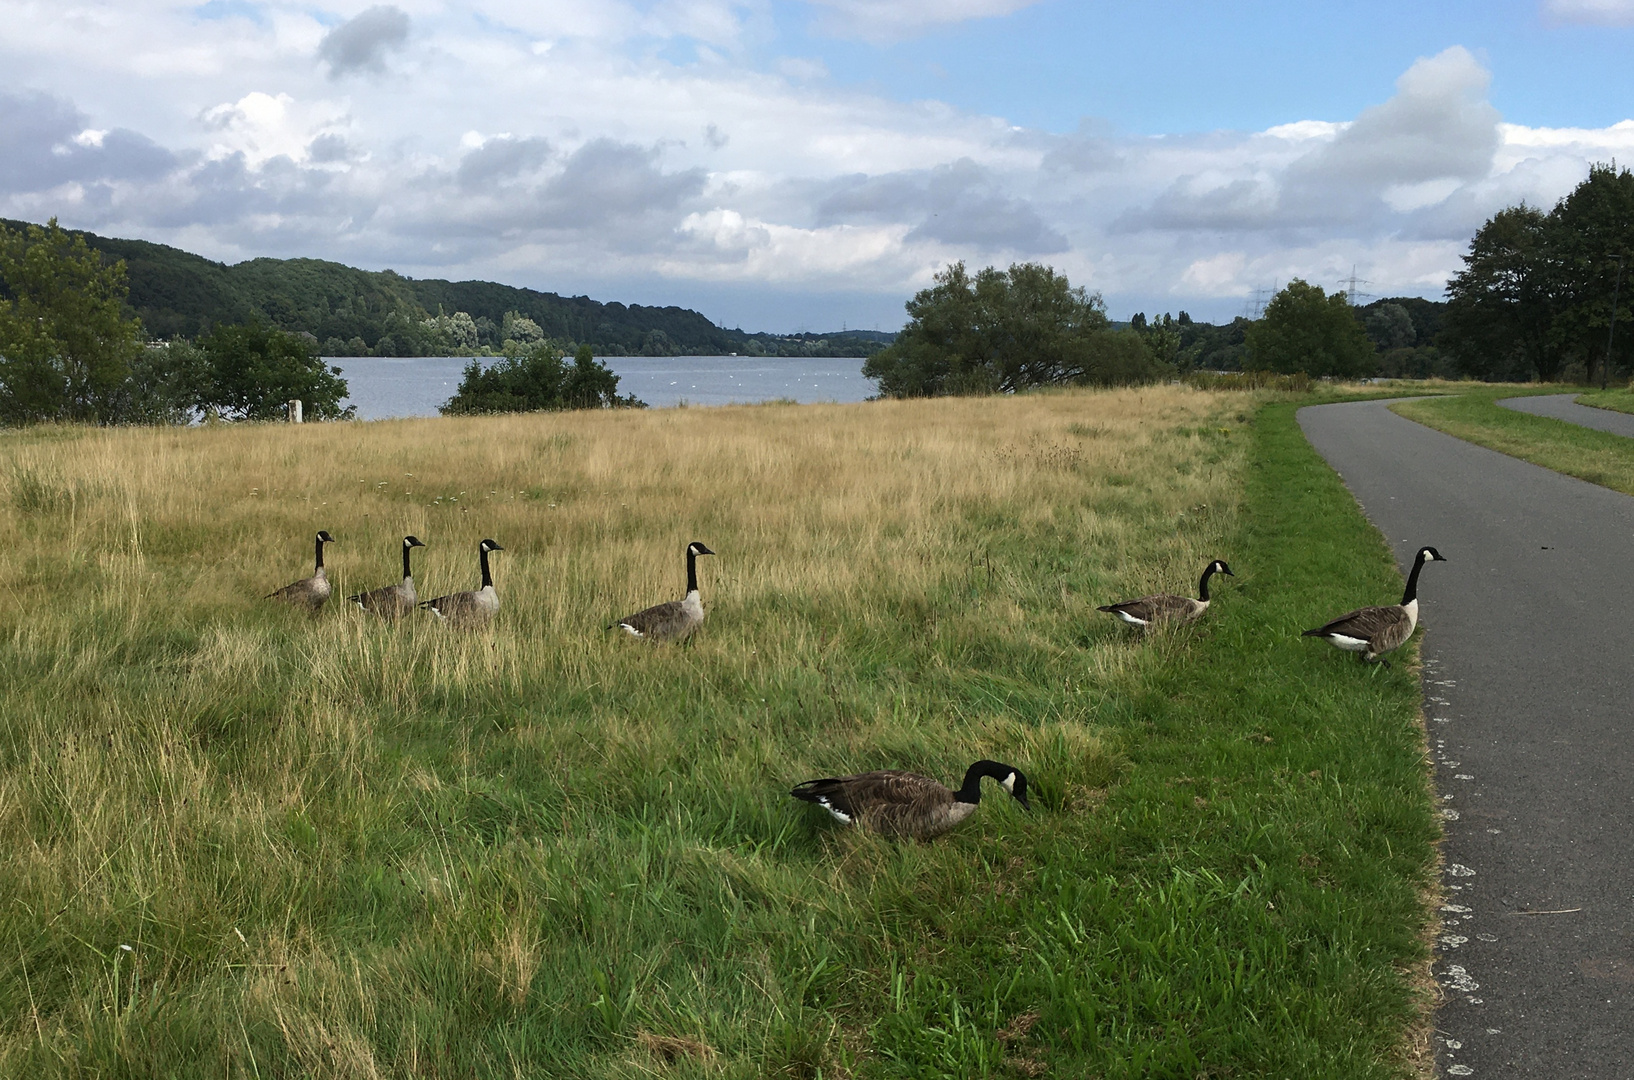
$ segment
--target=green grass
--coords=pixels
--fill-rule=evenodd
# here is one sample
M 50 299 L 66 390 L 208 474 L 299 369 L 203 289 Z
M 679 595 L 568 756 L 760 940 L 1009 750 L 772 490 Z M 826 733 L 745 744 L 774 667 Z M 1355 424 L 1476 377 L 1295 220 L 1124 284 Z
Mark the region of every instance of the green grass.
M 1629 494 L 1634 494 L 1634 440 L 1557 419 L 1532 415 L 1496 405 L 1498 399 L 1542 393 L 1582 393 L 1581 388 L 1559 387 L 1480 385 L 1443 397 L 1422 399 L 1393 405 L 1391 409 L 1408 418 L 1464 440 L 1572 476 Z
M 1593 407 L 1634 414 L 1634 391 L 1627 387 L 1620 387 L 1603 390 L 1588 390 L 1580 394 L 1577 399 L 1580 404 Z
M 154 605 L 165 584 L 240 574 L 219 555 L 235 537 L 147 519 L 135 501 L 91 522 L 112 481 L 74 478 L 75 438 L 40 433 L 51 454 L 14 475 L 0 667 L 0 837 L 15 857 L 0 880 L 0 1072 L 17 1076 L 186 1076 L 1397 1077 L 1422 1069 L 1435 838 L 1411 645 L 1387 671 L 1297 637 L 1320 619 L 1400 590 L 1390 552 L 1299 432 L 1288 401 L 1252 412 L 1228 395 L 1122 462 L 1115 485 L 1085 465 L 1116 415 L 1067 397 L 1037 406 L 1081 413 L 1079 436 L 994 443 L 982 466 L 1046 483 L 1051 502 L 932 497 L 902 551 L 929 563 L 944 540 L 964 561 L 923 580 L 881 577 L 866 587 L 748 594 L 723 553 L 709 629 L 692 649 L 649 650 L 584 634 L 525 650 L 510 639 L 556 632 L 513 602 L 492 635 L 454 638 L 426 625 L 386 629 L 326 612 L 323 621 L 181 593 L 210 617 Z M 1016 762 L 1035 782 L 1034 814 L 992 797 L 965 828 L 931 845 L 896 843 L 839 831 L 785 795 L 791 783 L 822 771 L 900 764 L 952 777 L 984 754 Z M 1136 641 L 1091 606 L 1123 594 L 1153 562 L 1193 579 L 1203 550 L 1233 563 L 1206 625 Z M 772 411 L 636 417 L 665 431 L 855 415 L 937 417 L 936 409 L 1034 410 L 1024 402 L 912 404 L 868 413 Z M 623 605 L 566 563 L 555 580 L 598 610 Z M 459 453 L 459 432 L 529 429 L 437 422 L 434 455 Z M 1169 506 L 1201 481 L 1216 487 L 1207 505 Z M 246 470 L 257 512 L 279 489 Z M 931 452 L 919 441 L 894 459 L 907 470 Z M 595 443 L 596 418 L 557 450 Z M 823 536 L 822 515 L 804 510 L 803 531 Z M 348 440 L 367 425 L 302 436 Z M 528 548 L 500 534 L 515 564 Z M 634 526 L 598 508 L 608 530 Z M 30 619 L 44 596 L 65 605 Z

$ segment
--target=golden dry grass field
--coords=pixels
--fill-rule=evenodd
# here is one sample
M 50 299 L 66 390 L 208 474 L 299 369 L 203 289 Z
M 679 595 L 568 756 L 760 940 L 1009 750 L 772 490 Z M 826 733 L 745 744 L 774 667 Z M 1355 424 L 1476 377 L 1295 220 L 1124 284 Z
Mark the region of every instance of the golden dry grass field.
M 1169 806 L 1183 736 L 1165 720 L 1197 695 L 1176 683 L 1209 630 L 1133 638 L 1094 605 L 1159 589 L 1190 591 L 1208 558 L 1227 557 L 1241 575 L 1219 585 L 1226 632 L 1259 576 L 1245 538 L 1257 396 L 1170 387 L 1016 397 L 274 426 L 0 432 L 0 846 L 0 1069 L 9 1075 L 244 1076 L 815 1076 L 1146 1075 L 1354 1061 L 1393 1076 L 1412 1001 L 1391 966 L 1417 954 L 1412 850 L 1319 917 L 1392 946 L 1336 945 L 1315 959 L 1320 978 L 1280 970 L 1259 924 L 1266 912 L 1227 825 L 1201 848 L 1193 815 L 1221 795 L 1190 786 Z M 839 832 L 786 794 L 799 779 L 881 767 L 905 767 L 953 781 L 984 755 L 1020 765 L 1038 789 L 1034 814 L 993 796 L 961 832 L 930 846 Z M 425 540 L 414 567 L 421 597 L 476 586 L 476 542 L 491 536 L 502 611 L 489 631 L 453 632 L 423 617 L 388 626 L 341 598 L 397 579 L 402 534 Z M 683 548 L 694 539 L 720 553 L 699 561 L 708 624 L 690 647 L 653 647 L 603 630 L 614 618 L 684 591 Z M 1383 785 L 1413 780 L 1400 680 L 1312 695 L 1318 713 L 1367 699 L 1388 735 Z M 259 599 L 309 571 L 318 528 L 336 536 L 326 558 L 336 595 L 315 619 Z M 1281 779 L 1290 823 L 1326 797 L 1312 781 Z M 1275 1003 L 1283 1010 L 1233 1034 L 1222 1018 Z M 1231 755 L 1272 753 L 1229 735 L 1231 768 L 1282 774 Z M 1365 1033 L 1330 1046 L 1318 1029 L 1337 1022 Z M 1409 812 L 1383 835 L 1419 835 L 1422 823 Z

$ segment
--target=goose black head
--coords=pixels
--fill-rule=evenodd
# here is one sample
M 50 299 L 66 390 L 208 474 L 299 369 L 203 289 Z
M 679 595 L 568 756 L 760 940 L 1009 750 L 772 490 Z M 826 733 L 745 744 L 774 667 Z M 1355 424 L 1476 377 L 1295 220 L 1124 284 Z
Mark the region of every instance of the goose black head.
M 1421 562 L 1438 561 L 1449 561 L 1433 547 L 1427 546 L 1420 549 L 1417 556 L 1417 560 Z
M 335 542 L 333 537 L 325 530 L 320 530 L 316 535 L 316 540 L 320 543 L 330 543 Z
M 687 549 L 687 553 L 692 556 L 709 555 L 716 554 L 700 542 L 691 542 Z
M 479 550 L 483 552 L 488 552 L 501 551 L 505 550 L 498 543 L 491 539 L 483 539 L 479 545 Z
M 416 537 L 412 535 L 408 535 L 403 538 L 403 546 L 406 548 L 427 546 Z
M 1222 574 L 1229 576 L 1235 576 L 1233 572 L 1227 564 L 1220 560 L 1216 560 L 1211 563 L 1209 568 L 1211 572 Z
M 1030 805 L 1027 795 L 1027 789 L 1028 783 L 1025 776 L 1018 770 L 1011 768 L 1007 776 L 1001 779 L 1000 783 L 1024 809 L 1030 811 Z

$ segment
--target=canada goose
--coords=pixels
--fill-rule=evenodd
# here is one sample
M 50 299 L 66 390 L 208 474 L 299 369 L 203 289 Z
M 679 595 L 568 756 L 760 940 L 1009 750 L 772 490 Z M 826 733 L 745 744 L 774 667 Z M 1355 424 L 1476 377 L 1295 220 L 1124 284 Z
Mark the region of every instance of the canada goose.
M 715 555 L 701 542 L 691 542 L 687 548 L 687 592 L 682 600 L 658 604 L 618 621 L 606 629 L 621 628 L 634 637 L 660 641 L 682 640 L 688 637 L 702 625 L 706 613 L 700 599 L 696 570 L 696 558 L 701 555 Z
M 1423 547 L 1418 551 L 1400 605 L 1364 607 L 1347 613 L 1318 628 L 1304 631 L 1302 636 L 1322 637 L 1341 650 L 1363 653 L 1364 661 L 1375 662 L 1382 654 L 1397 648 L 1410 638 L 1415 628 L 1418 615 L 1417 586 L 1421 569 L 1428 561 L 1447 561 L 1434 547 Z
M 856 824 L 886 835 L 924 840 L 932 839 L 959 824 L 974 811 L 981 797 L 980 782 L 984 776 L 997 780 L 1025 809 L 1029 809 L 1026 777 L 1015 767 L 986 759 L 971 764 L 957 792 L 926 776 L 894 770 L 875 771 L 845 777 L 808 780 L 791 790 L 792 797 L 822 806 L 841 824 Z
M 483 539 L 478 547 L 481 573 L 481 585 L 478 589 L 451 594 L 421 602 L 419 606 L 428 609 L 441 620 L 458 627 L 479 627 L 488 624 L 499 610 L 499 600 L 493 584 L 489 562 L 489 552 L 505 550 L 492 539 Z
M 408 534 L 402 541 L 403 578 L 401 582 L 347 597 L 361 609 L 387 619 L 393 619 L 412 613 L 417 605 L 417 594 L 410 570 L 410 552 L 413 547 L 426 546 L 416 537 Z
M 269 594 L 265 598 L 285 602 L 305 609 L 315 615 L 331 595 L 332 587 L 327 578 L 324 563 L 324 545 L 335 541 L 326 531 L 319 531 L 315 538 L 315 569 L 313 575 L 294 582 Z
M 1171 594 L 1156 594 L 1129 601 L 1097 607 L 1099 611 L 1111 613 L 1127 624 L 1143 628 L 1160 621 L 1190 622 L 1204 614 L 1210 604 L 1209 579 L 1215 573 L 1235 576 L 1228 564 L 1215 559 L 1203 571 L 1199 585 L 1199 599 Z

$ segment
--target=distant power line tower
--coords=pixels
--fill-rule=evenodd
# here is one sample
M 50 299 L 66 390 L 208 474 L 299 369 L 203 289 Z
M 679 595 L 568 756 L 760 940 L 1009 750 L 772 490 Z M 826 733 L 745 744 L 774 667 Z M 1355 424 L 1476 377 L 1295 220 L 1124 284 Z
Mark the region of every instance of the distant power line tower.
M 1275 280 L 1269 289 L 1263 286 L 1255 288 L 1253 295 L 1245 306 L 1245 316 L 1252 320 L 1257 320 L 1262 316 L 1269 299 L 1274 297 L 1279 290 Z
M 1352 307 L 1356 306 L 1359 297 L 1366 298 L 1372 295 L 1358 291 L 1358 285 L 1372 285 L 1371 281 L 1358 278 L 1353 264 L 1352 272 L 1348 279 L 1340 279 L 1339 286 L 1344 290 L 1348 302 Z

